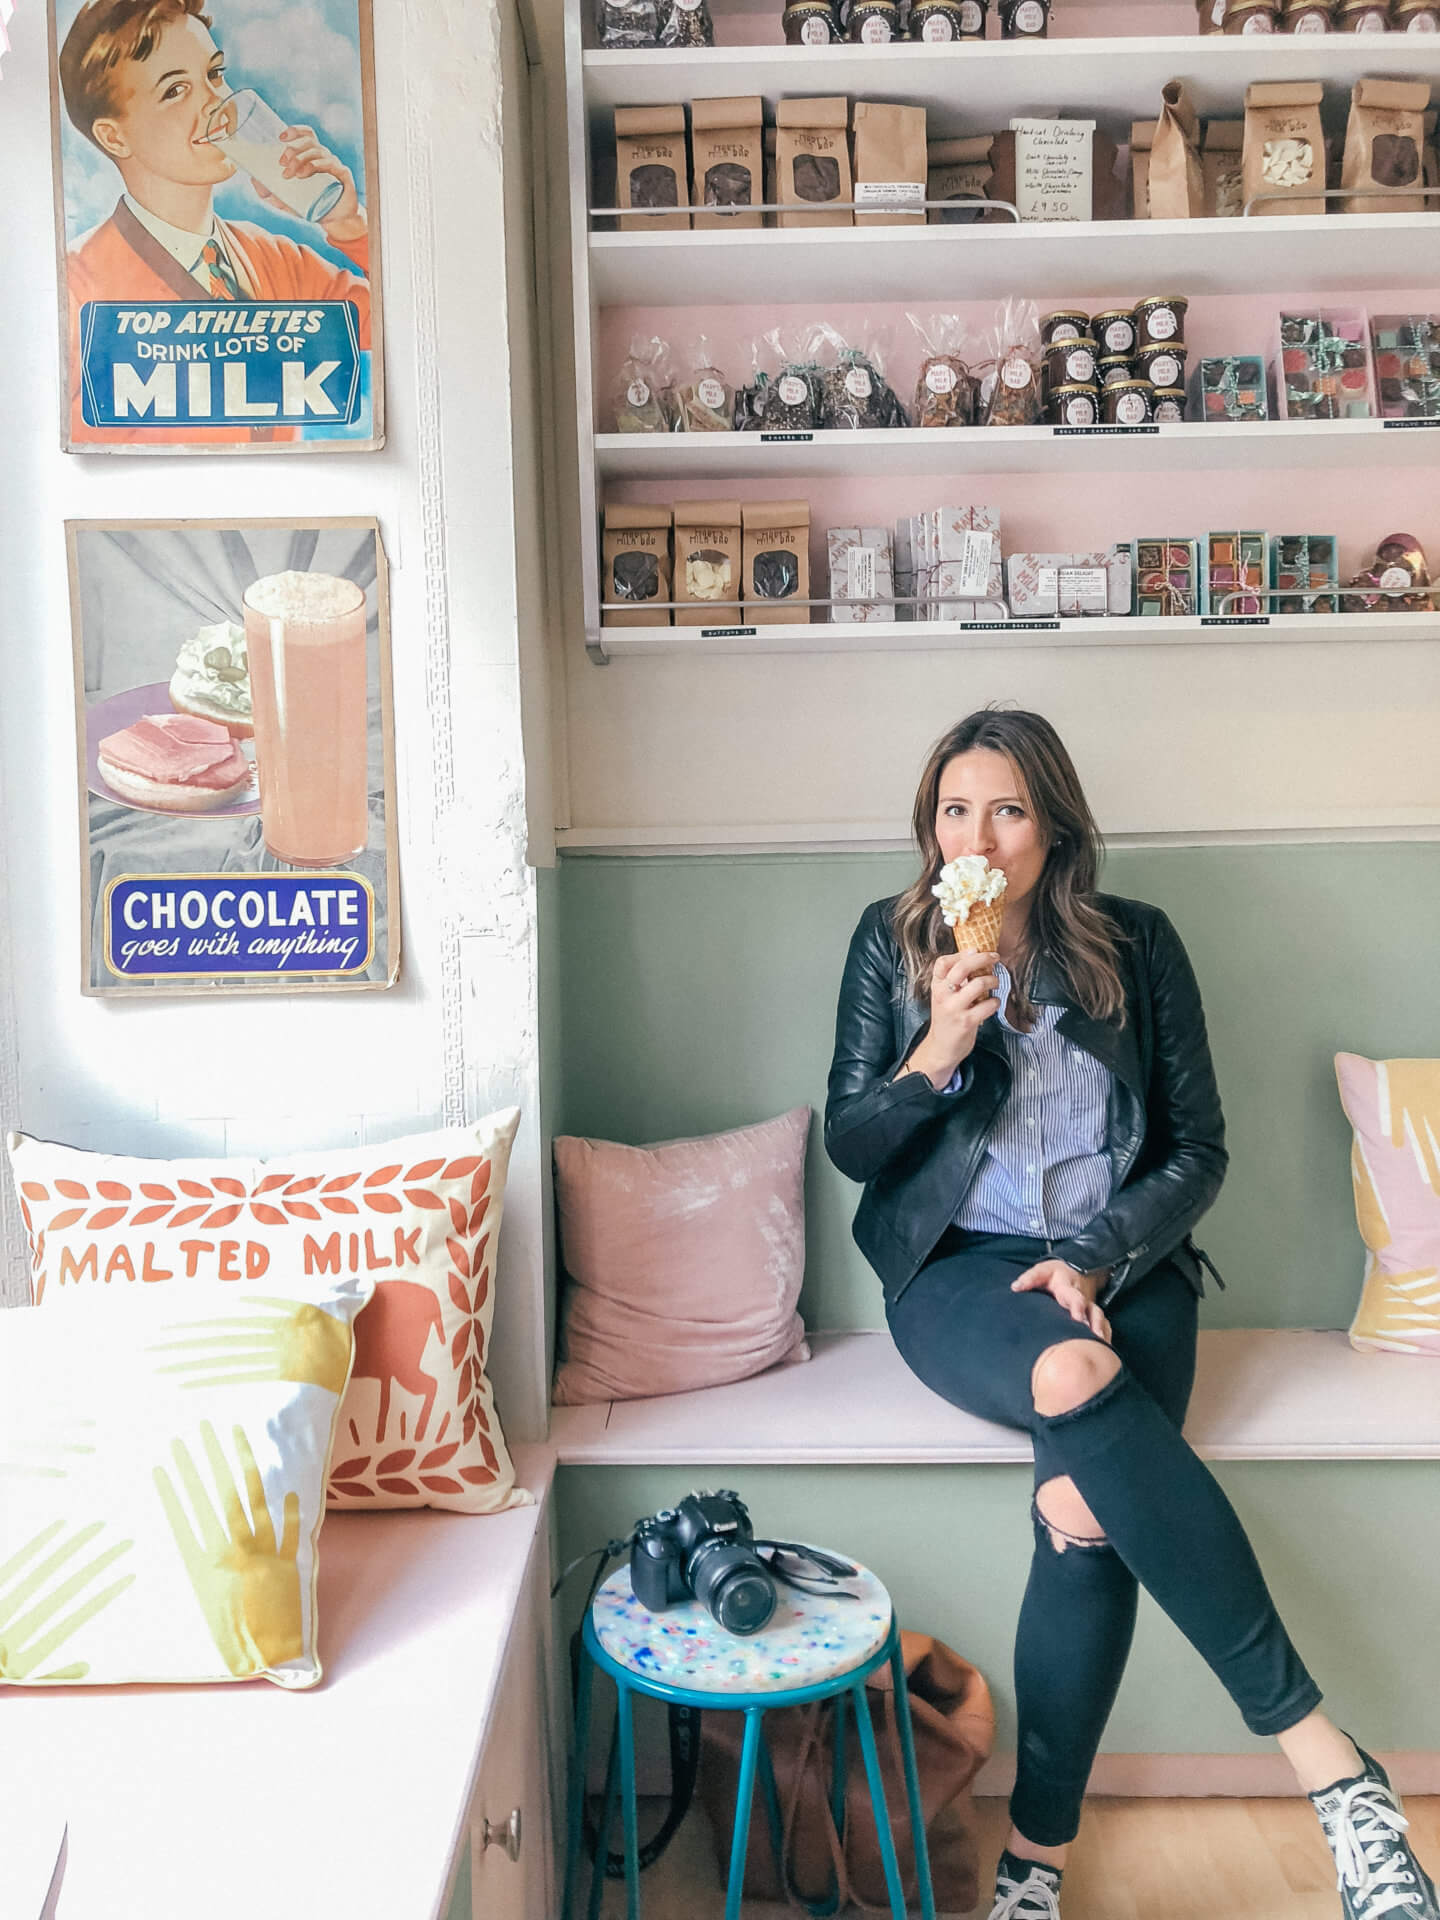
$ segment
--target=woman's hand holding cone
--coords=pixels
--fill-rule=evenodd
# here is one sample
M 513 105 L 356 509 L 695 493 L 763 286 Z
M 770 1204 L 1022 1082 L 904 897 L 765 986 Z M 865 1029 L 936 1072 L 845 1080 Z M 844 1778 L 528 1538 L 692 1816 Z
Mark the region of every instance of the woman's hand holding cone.
M 930 1000 L 931 1016 L 928 1030 L 901 1072 L 924 1072 L 937 1089 L 943 1089 L 974 1048 L 980 1027 L 999 1010 L 998 987 L 994 972 L 999 956 L 994 952 L 959 952 L 938 958 L 932 980 Z

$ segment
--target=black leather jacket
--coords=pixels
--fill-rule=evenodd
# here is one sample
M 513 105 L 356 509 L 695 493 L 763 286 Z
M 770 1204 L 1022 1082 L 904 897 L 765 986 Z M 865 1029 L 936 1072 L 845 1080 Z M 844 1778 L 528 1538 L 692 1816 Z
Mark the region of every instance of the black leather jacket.
M 1126 1024 L 1094 1020 L 1073 1002 L 1054 968 L 1041 957 L 1032 998 L 1065 1006 L 1058 1030 L 1104 1063 L 1114 1075 L 1105 1133 L 1112 1170 L 1111 1201 L 1082 1231 L 1055 1245 L 1054 1254 L 1083 1271 L 1109 1266 L 1113 1273 L 1099 1296 L 1102 1307 L 1168 1256 L 1203 1296 L 1202 1264 L 1221 1279 L 1189 1233 L 1219 1193 L 1228 1162 L 1223 1121 L 1197 982 L 1181 940 L 1164 911 L 1142 902 L 1096 893 L 1094 902 L 1120 930 L 1119 962 L 1126 993 Z M 825 1147 L 837 1168 L 865 1186 L 852 1232 L 892 1301 L 904 1291 L 945 1232 L 982 1161 L 986 1140 L 1010 1089 L 1010 1067 L 993 1019 L 982 1025 L 957 1092 L 937 1092 L 923 1073 L 893 1077 L 928 1028 L 928 1009 L 910 995 L 891 927 L 892 899 L 868 907 L 852 938 L 841 988 L 825 1118 Z

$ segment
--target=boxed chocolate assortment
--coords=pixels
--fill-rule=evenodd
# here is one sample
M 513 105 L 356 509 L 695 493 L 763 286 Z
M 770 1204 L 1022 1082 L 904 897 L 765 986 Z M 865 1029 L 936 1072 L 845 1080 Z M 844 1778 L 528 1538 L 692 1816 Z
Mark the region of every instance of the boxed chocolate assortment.
M 690 502 L 677 502 L 674 508 L 674 625 L 679 626 L 739 625 L 741 617 L 742 510 L 739 501 Z
M 1190 539 L 1144 537 L 1133 542 L 1135 590 L 1135 611 L 1138 617 L 1159 618 L 1196 616 L 1200 613 L 1201 595 L 1197 541 Z
M 749 209 L 763 201 L 763 102 L 760 96 L 696 100 L 691 104 L 693 225 L 696 230 L 763 227 L 764 215 Z
M 1209 357 L 1198 362 L 1193 383 L 1193 406 L 1196 417 L 1213 422 L 1267 420 L 1268 402 L 1265 357 L 1259 354 Z
M 1273 597 L 1268 610 L 1278 614 L 1315 614 L 1336 612 L 1338 605 L 1338 547 L 1334 536 L 1311 534 L 1271 535 L 1269 543 L 1269 576 Z
M 845 96 L 813 99 L 784 99 L 776 106 L 776 204 L 787 209 L 776 216 L 779 228 L 851 226 L 854 218 L 848 204 L 853 198 L 849 148 L 849 102 Z M 843 203 L 838 209 L 826 211 L 826 202 Z
M 1381 415 L 1386 418 L 1440 419 L 1440 316 L 1373 316 L 1371 321 L 1375 376 Z
M 768 503 L 745 503 L 742 508 L 744 625 L 809 623 L 814 616 L 808 604 L 810 576 L 809 563 L 810 508 L 807 500 Z
M 615 122 L 618 205 L 623 208 L 652 209 L 685 209 L 688 205 L 688 166 L 685 112 L 683 105 L 615 109 Z M 618 226 L 625 231 L 689 229 L 689 212 L 650 212 L 639 215 L 621 215 Z
M 602 601 L 617 604 L 602 613 L 602 626 L 670 626 L 671 612 L 667 604 L 671 599 L 671 542 L 672 512 L 668 506 L 609 504 L 604 508 Z
M 925 108 L 858 101 L 853 110 L 853 197 L 856 204 L 854 219 L 856 226 L 903 225 L 923 222 L 928 174 Z
M 1017 553 L 1006 558 L 1006 574 L 1010 612 L 1013 619 L 1128 616 L 1132 605 L 1132 558 L 1129 546 L 1113 546 L 1109 549 L 1077 553 Z
M 1279 321 L 1279 348 L 1276 361 L 1276 387 L 1279 419 L 1325 420 L 1372 417 L 1375 409 L 1367 319 L 1362 310 L 1324 309 L 1304 314 L 1281 314 Z
M 893 620 L 896 616 L 894 566 L 891 532 L 884 528 L 830 528 L 826 536 L 831 607 L 828 615 L 832 623 L 861 623 Z
M 1262 532 L 1235 530 L 1209 533 L 1206 540 L 1204 594 L 1204 611 L 1212 615 L 1227 617 L 1251 617 L 1267 611 L 1262 595 L 1266 584 L 1266 535 Z

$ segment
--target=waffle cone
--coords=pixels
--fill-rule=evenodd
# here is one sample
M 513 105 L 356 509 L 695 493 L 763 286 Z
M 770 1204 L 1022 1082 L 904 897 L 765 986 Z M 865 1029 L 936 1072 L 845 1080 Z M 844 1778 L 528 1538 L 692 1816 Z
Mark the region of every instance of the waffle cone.
M 972 907 L 967 920 L 962 923 L 956 923 L 952 929 L 957 952 L 998 952 L 1000 934 L 1004 911 L 1004 898 L 988 904 L 978 903 Z

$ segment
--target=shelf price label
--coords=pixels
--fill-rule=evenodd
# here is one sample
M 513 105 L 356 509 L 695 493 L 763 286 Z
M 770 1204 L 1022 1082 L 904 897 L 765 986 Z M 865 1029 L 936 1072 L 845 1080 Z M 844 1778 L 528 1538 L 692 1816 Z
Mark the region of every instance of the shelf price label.
M 1202 616 L 1200 624 L 1204 627 L 1268 627 L 1271 623 L 1269 615 L 1231 616 Z
M 1134 425 L 1112 425 L 1058 426 L 1051 428 L 1054 437 L 1067 437 L 1086 436 L 1091 437 L 1141 435 L 1159 435 L 1160 426 L 1154 422 Z
M 757 636 L 757 628 L 753 626 L 742 626 L 738 627 L 710 628 L 700 628 L 700 638 L 705 639 L 736 638 L 748 638 Z
M 970 632 L 1008 633 L 1018 631 L 1059 631 L 1061 622 L 1057 619 L 1043 619 L 1021 620 L 1010 619 L 1005 621 L 966 621 L 958 623 L 961 631 Z
M 1440 416 L 1430 418 L 1394 418 L 1384 420 L 1383 427 L 1387 430 L 1398 430 L 1440 428 Z
M 808 431 L 785 432 L 779 431 L 762 431 L 759 436 L 762 443 L 811 443 L 814 438 L 813 433 Z

